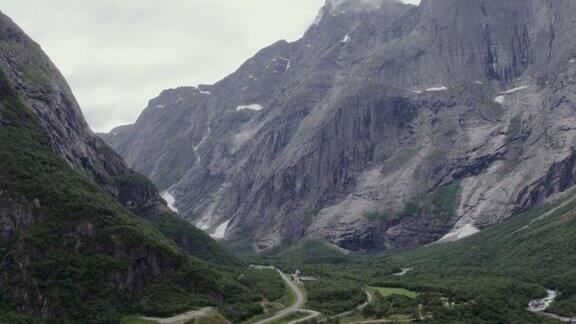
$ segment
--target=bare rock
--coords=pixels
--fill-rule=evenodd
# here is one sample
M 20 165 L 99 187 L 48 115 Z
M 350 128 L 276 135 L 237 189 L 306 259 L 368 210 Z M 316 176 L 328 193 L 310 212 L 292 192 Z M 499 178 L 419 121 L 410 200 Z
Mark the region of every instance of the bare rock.
M 264 49 L 225 79 L 209 87 L 169 89 L 152 101 L 134 125 L 123 126 L 102 137 L 135 168 L 151 177 L 163 189 L 173 190 L 177 207 L 192 223 L 208 227 L 209 232 L 230 219 L 226 237 L 230 241 L 251 241 L 256 251 L 293 242 L 307 235 L 320 235 L 347 249 L 403 249 L 433 242 L 468 223 L 480 229 L 493 225 L 575 184 L 573 153 L 576 137 L 573 109 L 576 44 L 576 5 L 573 1 L 517 0 L 424 0 L 419 7 L 383 0 L 376 6 L 366 5 L 369 1 L 329 1 L 302 39 L 292 43 L 280 42 Z M 260 109 L 238 109 L 252 106 Z

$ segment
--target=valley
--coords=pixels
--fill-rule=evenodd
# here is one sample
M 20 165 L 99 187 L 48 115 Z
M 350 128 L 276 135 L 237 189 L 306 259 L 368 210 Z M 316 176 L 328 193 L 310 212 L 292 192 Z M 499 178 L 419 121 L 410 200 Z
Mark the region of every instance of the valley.
M 378 320 L 395 315 L 405 315 L 404 319 L 419 319 L 426 316 L 428 321 L 445 322 L 460 320 L 494 322 L 494 321 L 544 323 L 556 320 L 570 321 L 575 315 L 575 273 L 573 269 L 575 241 L 567 238 L 574 236 L 574 212 L 576 205 L 573 200 L 575 193 L 573 189 L 563 195 L 496 227 L 457 242 L 434 245 L 399 253 L 345 255 L 335 249 L 331 250 L 332 256 L 328 257 L 328 245 L 320 241 L 303 245 L 300 250 L 295 249 L 266 257 L 266 261 L 291 269 L 297 268 L 307 275 L 317 278 L 319 282 L 307 282 L 308 306 L 328 316 L 352 310 L 363 302 L 362 290 L 371 287 L 378 287 L 377 303 L 365 310 L 354 315 L 354 320 L 377 320 L 369 316 L 378 315 Z M 533 302 L 548 295 L 552 286 L 557 292 L 555 299 L 540 303 Z M 519 234 L 518 230 L 539 221 L 544 222 Z M 315 260 L 314 255 L 324 255 L 328 258 L 323 261 Z M 540 307 L 534 312 L 528 310 L 532 300 L 532 304 Z M 417 302 L 411 306 L 410 298 L 417 298 Z M 342 323 L 353 322 L 348 318 L 342 318 Z M 399 276 L 405 270 L 408 266 L 412 269 Z M 543 241 L 548 248 L 542 250 Z M 309 256 L 308 251 L 316 251 Z M 352 303 L 346 303 L 351 300 L 358 300 Z
M 67 81 L 37 43 L 8 17 L 0 12 L 0 323 L 242 324 L 385 323 L 576 323 L 576 33 L 576 1 L 567 0 L 424 0 L 417 6 L 394 0 L 326 0 L 316 20 L 296 42 L 278 41 L 255 54 L 231 74 L 215 84 L 166 89 L 150 101 L 135 123 L 118 127 L 105 135 L 92 132 Z

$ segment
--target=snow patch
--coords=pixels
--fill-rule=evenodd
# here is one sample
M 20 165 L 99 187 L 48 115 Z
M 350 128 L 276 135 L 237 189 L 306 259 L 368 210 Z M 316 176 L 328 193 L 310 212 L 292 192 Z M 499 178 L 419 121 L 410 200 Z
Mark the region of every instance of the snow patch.
M 448 90 L 448 88 L 444 86 L 440 86 L 442 87 L 434 87 L 428 88 L 424 90 L 414 90 L 411 92 L 418 94 L 420 94 L 424 92 L 424 91 L 429 92 L 433 92 L 444 91 Z
M 348 250 L 337 245 L 333 243 L 329 242 L 328 243 L 329 245 L 336 250 L 341 253 L 345 255 L 348 255 L 352 253 L 352 251 Z
M 455 241 L 468 237 L 477 233 L 481 231 L 475 227 L 475 226 L 471 224 L 467 224 L 463 226 L 463 227 L 452 230 L 451 232 L 447 234 L 438 241 L 441 242 L 448 242 Z
M 530 85 L 525 85 L 527 86 L 522 86 L 518 87 L 505 91 L 501 92 L 503 95 L 499 96 L 496 97 L 495 100 L 497 103 L 502 104 L 505 102 L 506 98 L 504 95 L 515 93 L 516 92 L 526 89 L 530 87 Z
M 286 63 L 286 70 L 290 69 L 292 61 L 290 59 L 283 57 L 279 57 L 279 59 L 285 61 Z
M 201 221 L 200 221 L 194 226 L 197 227 L 197 228 L 205 231 L 207 230 L 211 227 L 210 226 L 206 224 Z
M 198 150 L 205 142 L 211 134 L 211 129 L 208 125 L 207 132 L 203 137 L 199 143 L 194 146 L 193 145 L 193 150 L 196 157 L 196 162 L 197 164 L 201 162 L 201 158 L 199 154 L 198 155 Z
M 199 88 L 196 89 L 202 94 L 207 95 L 209 95 L 212 94 L 208 91 L 204 91 Z
M 425 91 L 430 92 L 440 91 L 444 91 L 448 90 L 448 88 L 444 86 L 440 87 L 434 87 L 426 89 Z
M 484 83 L 480 81 L 476 81 L 475 83 L 480 85 Z
M 346 34 L 348 35 L 343 36 L 345 37 L 339 42 L 343 43 L 346 43 L 351 39 L 350 35 Z
M 174 212 L 178 212 L 178 210 L 175 206 L 176 201 L 174 197 L 167 191 L 164 191 L 161 196 L 165 201 L 170 209 Z
M 528 85 L 525 85 L 527 86 L 523 86 L 517 87 L 500 93 L 505 94 L 509 94 L 526 89 L 532 86 Z
M 556 298 L 558 296 L 558 292 L 556 291 L 551 290 L 547 290 L 547 296 L 541 299 L 531 300 L 527 309 L 528 310 L 532 312 L 540 313 L 545 311 L 549 308 L 552 303 Z
M 156 105 L 156 108 L 161 109 L 165 108 L 165 105 Z
M 576 60 L 573 59 L 568 62 L 572 63 L 576 62 Z
M 393 276 L 403 276 L 407 274 L 409 272 L 413 270 L 412 268 L 402 268 L 400 272 L 398 273 L 393 274 Z
M 258 104 L 251 104 L 249 105 L 242 105 L 237 107 L 236 110 L 239 111 L 246 110 L 259 111 L 263 109 L 263 106 L 262 106 Z
M 226 221 L 217 227 L 214 233 L 214 234 L 211 235 L 212 238 L 217 239 L 224 239 L 226 232 L 228 226 L 230 222 L 230 220 L 229 220 L 227 221 Z

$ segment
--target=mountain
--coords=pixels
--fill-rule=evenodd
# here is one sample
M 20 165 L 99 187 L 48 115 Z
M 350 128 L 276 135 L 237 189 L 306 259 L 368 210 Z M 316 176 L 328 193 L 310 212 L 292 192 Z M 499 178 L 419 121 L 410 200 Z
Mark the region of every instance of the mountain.
M 149 180 L 129 169 L 120 157 L 90 130 L 67 83 L 39 46 L 35 43 L 5 15 L 0 16 L 0 321 L 29 323 L 37 319 L 83 322 L 115 322 L 122 314 L 135 313 L 166 315 L 200 306 L 226 306 L 230 313 L 241 314 L 242 308 L 255 307 L 250 290 L 235 281 L 243 265 L 204 233 L 195 228 L 172 213 Z
M 546 198 L 575 184 L 574 80 L 576 64 L 576 3 L 568 0 L 423 0 L 418 7 L 391 0 L 347 1 L 329 0 L 302 39 L 292 43 L 280 41 L 260 51 L 232 74 L 216 84 L 166 90 L 150 102 L 135 124 L 120 127 L 101 137 L 136 170 L 150 177 L 159 187 L 174 196 L 181 216 L 213 235 L 217 231 L 234 244 L 260 251 L 294 243 L 304 237 L 319 237 L 348 250 L 391 250 L 411 248 L 437 241 L 453 241 L 492 226 L 543 202 Z

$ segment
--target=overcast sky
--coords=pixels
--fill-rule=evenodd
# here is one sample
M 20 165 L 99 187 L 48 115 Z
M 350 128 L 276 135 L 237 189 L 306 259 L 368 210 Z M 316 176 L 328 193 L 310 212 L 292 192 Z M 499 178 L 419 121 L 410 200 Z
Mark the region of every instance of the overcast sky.
M 42 46 L 68 80 L 91 127 L 98 132 L 107 131 L 116 126 L 134 122 L 149 100 L 156 96 L 164 89 L 181 86 L 214 83 L 235 70 L 243 62 L 262 48 L 280 39 L 291 41 L 300 38 L 311 23 L 325 0 L 88 0 L 11 0 L 1 2 L 1 10 L 8 15 Z M 414 3 L 420 0 L 407 0 Z

